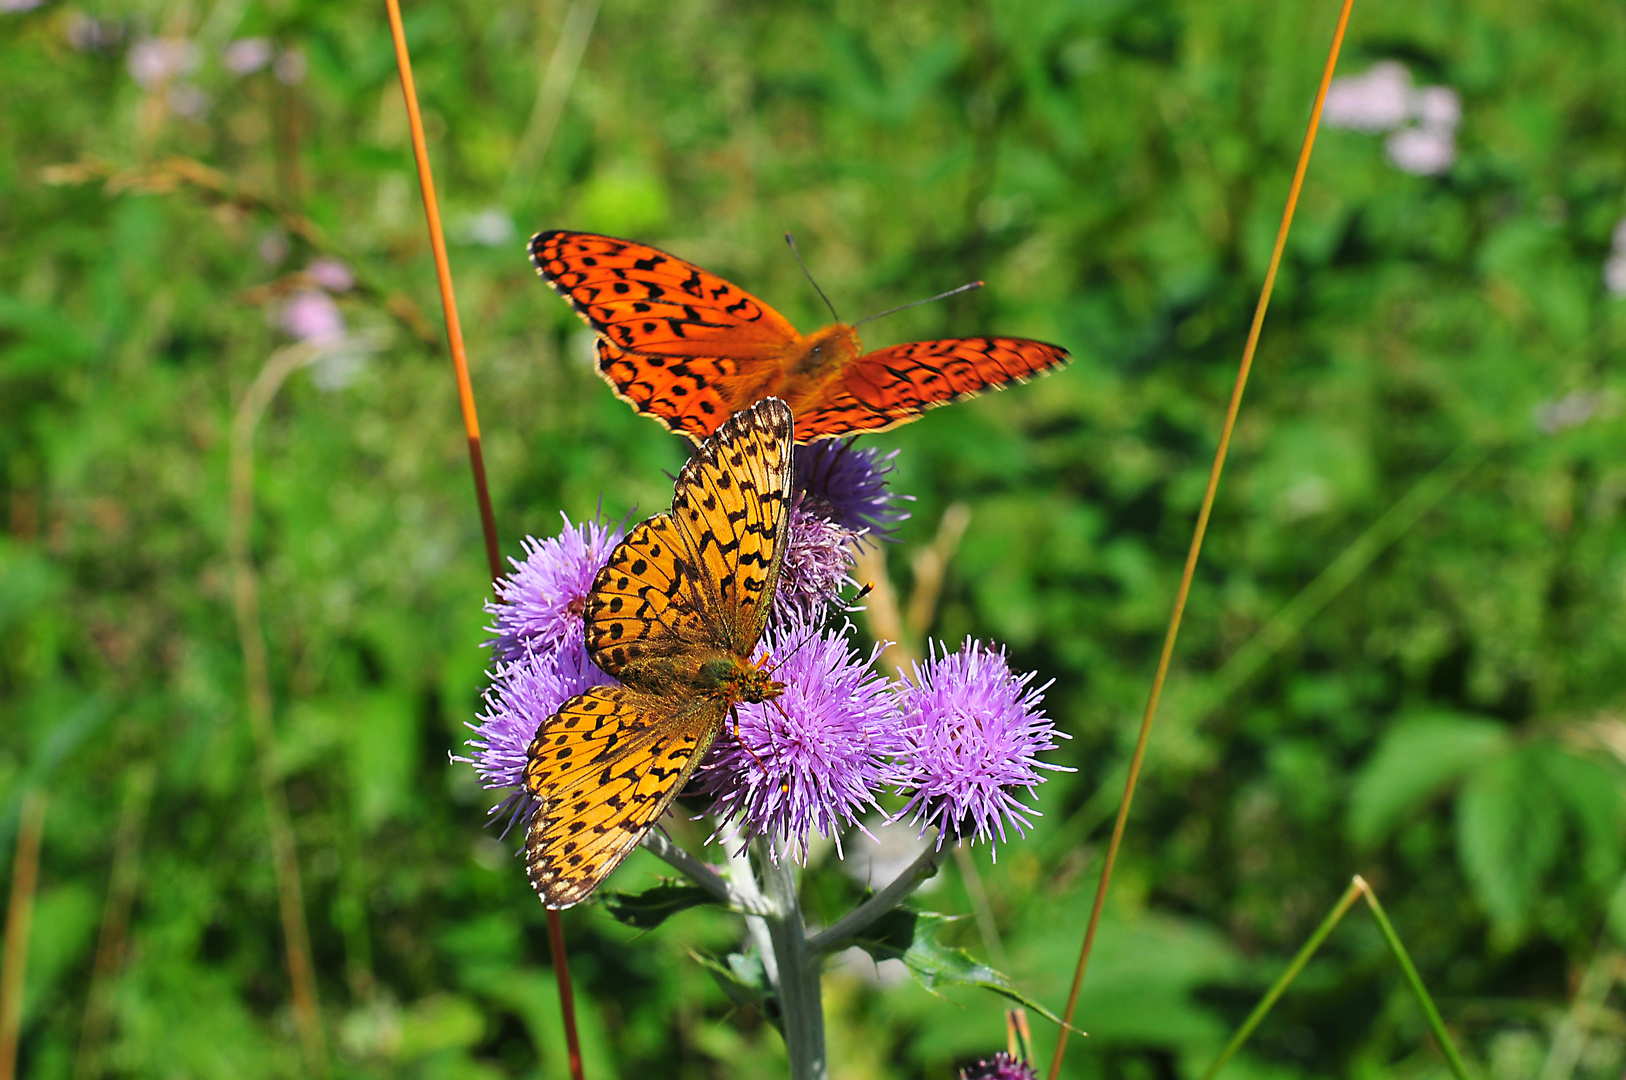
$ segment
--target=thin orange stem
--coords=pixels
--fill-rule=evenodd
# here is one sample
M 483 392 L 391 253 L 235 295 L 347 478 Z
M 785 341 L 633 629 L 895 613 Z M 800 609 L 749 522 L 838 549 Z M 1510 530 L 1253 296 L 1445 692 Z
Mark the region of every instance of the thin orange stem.
M 23 798 L 7 915 L 3 958 L 0 962 L 0 1080 L 13 1080 L 17 1061 L 26 966 L 38 872 L 46 802 L 46 795 L 40 789 L 28 789 Z
M 1124 793 L 1116 818 L 1075 971 L 1048 1080 L 1058 1079 L 1080 992 L 1153 725 L 1236 420 L 1318 128 L 1327 93 L 1335 68 L 1354 0 L 1343 0 L 1342 6 L 1272 252 L 1220 436 L 1131 762 Z
M 385 0 L 408 117 L 416 166 L 419 177 L 467 441 L 490 573 L 494 581 L 504 576 L 482 451 L 479 425 L 426 142 L 398 0 Z M 561 921 L 556 910 L 546 909 L 552 957 L 556 975 L 572 1080 L 584 1080 L 573 995 Z
M 489 566 L 493 579 L 500 578 L 503 572 L 482 452 L 480 430 L 441 221 L 424 132 L 398 0 L 386 0 L 400 78 L 408 114 L 413 150 L 418 173 L 442 302 L 448 341 L 454 368 L 460 406 L 467 439 Z

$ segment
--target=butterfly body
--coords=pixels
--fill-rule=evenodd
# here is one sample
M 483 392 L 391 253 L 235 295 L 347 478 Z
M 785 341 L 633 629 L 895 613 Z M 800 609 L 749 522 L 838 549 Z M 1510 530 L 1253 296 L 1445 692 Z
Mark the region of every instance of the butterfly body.
M 597 687 L 569 700 L 541 724 L 529 750 L 524 781 L 535 802 L 526 835 L 527 870 L 535 889 L 548 907 L 567 907 L 587 897 L 635 846 L 675 797 L 739 703 L 771 701 L 785 688 L 752 660 L 768 619 L 784 550 L 791 484 L 792 413 L 781 400 L 769 399 L 731 418 L 702 443 L 678 477 L 671 509 L 633 528 L 594 579 L 584 612 L 587 646 L 592 662 L 623 685 Z
M 805 336 L 770 306 L 731 283 L 688 262 L 647 245 L 594 234 L 556 230 L 537 234 L 529 245 L 535 268 L 596 332 L 597 372 L 636 410 L 699 442 L 731 415 L 767 397 L 780 396 L 795 413 L 797 442 L 888 429 L 915 419 L 929 408 L 1026 379 L 1067 362 L 1068 353 L 1058 346 L 1019 338 L 985 337 L 912 342 L 865 353 L 854 326 L 837 322 Z

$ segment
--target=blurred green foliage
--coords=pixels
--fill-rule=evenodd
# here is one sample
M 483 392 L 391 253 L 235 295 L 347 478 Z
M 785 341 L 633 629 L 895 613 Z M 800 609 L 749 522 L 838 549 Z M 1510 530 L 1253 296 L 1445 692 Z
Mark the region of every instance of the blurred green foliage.
M 541 913 L 466 766 L 448 763 L 479 703 L 485 567 L 383 8 L 292 0 L 66 0 L 0 16 L 0 713 L 0 849 L 9 861 L 24 788 L 51 793 L 23 1025 L 24 1076 L 301 1076 L 226 564 L 228 434 L 235 404 L 284 336 L 277 319 L 313 256 L 344 259 L 360 283 L 337 300 L 355 340 L 290 381 L 259 425 L 253 548 L 272 669 L 278 768 L 292 811 L 336 1076 L 562 1077 L 563 1044 Z M 1342 70 L 1392 57 L 1463 96 L 1455 165 L 1436 178 L 1397 171 L 1377 136 L 1325 129 L 1309 174 L 1081 1009 L 1066 1075 L 1150 1080 L 1200 1069 L 1358 870 L 1378 889 L 1468 1054 L 1494 1077 L 1533 1076 L 1546 1060 L 1581 971 L 1626 946 L 1622 856 L 1626 645 L 1626 303 L 1605 291 L 1603 267 L 1626 204 L 1626 13 L 1596 0 L 1357 2 Z M 990 4 L 613 0 L 603 5 L 550 139 L 541 84 L 569 5 L 432 1 L 406 11 L 444 205 L 505 552 L 559 518 L 659 509 L 683 447 L 613 399 L 588 368 L 584 329 L 526 265 L 523 236 L 542 226 L 597 229 L 655 242 L 737 280 L 810 329 L 822 311 L 777 239 L 793 228 L 812 269 L 847 318 L 981 277 L 989 288 L 873 325 L 872 342 L 992 330 L 1063 342 L 1077 358 L 1061 375 L 946 410 L 878 440 L 900 449 L 897 489 L 920 496 L 891 560 L 898 583 L 952 501 L 973 514 L 932 627 L 937 637 L 994 636 L 1044 678 L 1076 772 L 1045 785 L 1036 832 L 978 865 L 1019 987 L 1060 1007 L 1214 441 L 1335 14 L 1335 5 L 1176 0 L 993 0 Z M 590 906 L 566 913 L 590 1076 L 760 1077 L 783 1068 L 780 1041 L 760 1016 L 735 1010 L 688 950 L 720 954 L 740 933 L 732 917 L 695 909 L 640 937 Z M 1353 916 L 1266 1023 L 1231 1077 L 1433 1075 L 1443 1068 L 1374 928 Z M 1002 1044 L 1001 999 L 950 990 L 947 1002 L 862 963 L 826 978 L 835 1076 L 933 1079 Z M 1466 445 L 1479 461 L 1240 679 L 1231 658 L 1372 523 Z M 1625 1047 L 1618 995 L 1586 1022 L 1573 1076 L 1618 1076 Z M 126 947 L 91 989 L 120 849 L 130 881 Z M 827 922 L 858 894 L 830 857 L 808 881 L 809 915 Z M 223 48 L 263 37 L 275 63 L 241 77 L 223 65 Z M 971 898 L 951 864 L 932 908 L 969 913 Z M 166 165 L 177 155 L 217 169 L 232 199 Z M 173 42 L 171 77 L 141 66 L 154 37 Z M 647 885 L 658 865 L 639 854 L 617 880 Z M 984 956 L 971 919 L 953 942 Z

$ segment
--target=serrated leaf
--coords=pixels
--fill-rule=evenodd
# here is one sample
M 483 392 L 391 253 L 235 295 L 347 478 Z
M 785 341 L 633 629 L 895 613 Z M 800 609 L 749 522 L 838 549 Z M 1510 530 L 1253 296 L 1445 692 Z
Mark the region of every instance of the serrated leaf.
M 1492 918 L 1497 935 L 1511 943 L 1521 934 L 1540 884 L 1558 858 L 1564 825 L 1554 790 L 1528 752 L 1501 756 L 1482 765 L 1469 776 L 1457 801 L 1458 852 L 1464 871 L 1481 903 Z
M 601 901 L 602 906 L 615 918 L 624 924 L 643 930 L 653 929 L 674 914 L 712 901 L 711 895 L 697 886 L 679 882 L 664 882 L 656 886 L 638 893 L 610 892 Z
M 1434 713 L 1403 720 L 1390 730 L 1361 771 L 1349 799 L 1348 836 L 1359 847 L 1370 848 L 1382 842 L 1413 810 L 1445 789 L 1475 765 L 1504 750 L 1508 739 L 1504 726 L 1484 719 L 1449 713 Z
M 963 950 L 943 946 L 936 939 L 937 932 L 956 917 L 899 907 L 888 913 L 851 939 L 852 944 L 865 950 L 877 961 L 888 959 L 901 959 L 923 988 L 935 994 L 939 984 L 973 986 L 990 990 L 1022 1005 L 1057 1023 L 1062 1020 L 1044 1006 L 1021 992 L 1005 974 L 975 960 Z

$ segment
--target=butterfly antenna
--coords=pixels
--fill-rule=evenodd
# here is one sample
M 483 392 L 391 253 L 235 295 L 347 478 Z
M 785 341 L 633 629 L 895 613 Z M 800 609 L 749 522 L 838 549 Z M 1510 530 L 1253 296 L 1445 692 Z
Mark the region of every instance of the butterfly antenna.
M 859 320 L 851 325 L 855 328 L 866 323 L 903 310 L 941 300 L 963 292 L 983 287 L 985 283 L 981 280 L 977 280 L 928 298 L 918 300 L 885 310 Z
M 787 231 L 785 237 L 795 260 L 810 283 L 825 304 L 835 321 L 839 323 L 841 321 L 832 304 L 811 274 L 802 259 L 791 232 Z

